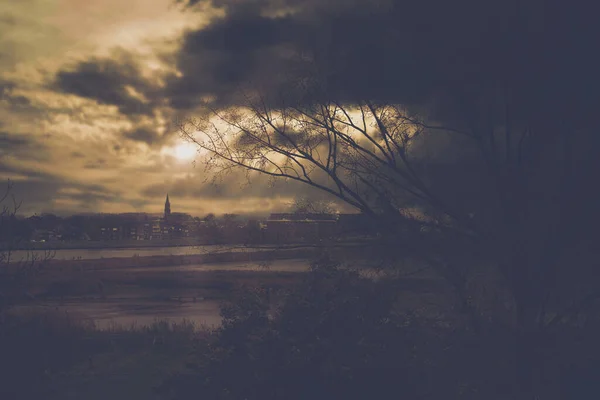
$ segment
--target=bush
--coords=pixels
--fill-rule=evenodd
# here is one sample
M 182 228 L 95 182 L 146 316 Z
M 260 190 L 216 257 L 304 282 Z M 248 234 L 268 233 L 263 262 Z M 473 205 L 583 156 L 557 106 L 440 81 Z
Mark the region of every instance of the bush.
M 85 385 L 87 376 L 91 380 L 95 379 L 94 374 L 124 363 L 129 363 L 132 371 L 143 373 L 145 367 L 142 363 L 149 357 L 153 360 L 159 360 L 164 363 L 180 364 L 194 344 L 202 344 L 209 333 L 189 321 L 173 322 L 158 320 L 147 326 L 122 326 L 114 325 L 110 330 L 97 330 L 93 323 L 89 323 L 75 316 L 52 309 L 22 308 L 18 312 L 8 313 L 0 327 L 0 399 L 65 399 L 65 389 Z M 156 382 L 147 382 L 148 389 Z M 120 393 L 113 393 L 119 399 Z M 57 386 L 57 378 L 62 384 Z
M 179 400 L 203 398 L 260 400 L 277 399 L 453 398 L 452 393 L 465 392 L 464 378 L 459 370 L 449 367 L 446 360 L 459 359 L 461 363 L 467 362 L 467 357 L 456 358 L 453 333 L 429 321 L 395 312 L 398 294 L 391 281 L 381 280 L 377 282 L 360 277 L 357 273 L 327 262 L 315 266 L 301 284 L 288 293 L 280 305 L 269 304 L 269 291 L 262 288 L 246 288 L 238 292 L 236 298 L 222 308 L 224 322 L 205 354 L 196 354 L 196 362 L 187 373 L 171 377 L 161 387 L 166 397 Z
M 89 324 L 85 324 L 67 314 L 49 311 L 42 313 L 32 311 L 28 313 L 21 313 L 17 315 L 7 314 L 3 322 L 0 326 L 0 375 L 2 379 L 0 386 L 0 398 L 23 399 L 30 398 L 34 395 L 50 372 L 65 368 L 86 359 L 92 352 L 97 351 L 95 344 L 88 340 L 94 326 Z

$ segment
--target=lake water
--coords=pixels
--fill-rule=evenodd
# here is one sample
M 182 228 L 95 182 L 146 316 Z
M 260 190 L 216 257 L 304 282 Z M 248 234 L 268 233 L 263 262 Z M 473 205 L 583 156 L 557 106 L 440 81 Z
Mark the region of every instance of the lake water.
M 64 260 L 81 259 L 117 258 L 139 256 L 139 257 L 156 256 L 168 256 L 191 255 L 204 254 L 213 252 L 236 251 L 244 251 L 248 249 L 241 246 L 205 245 L 207 246 L 190 246 L 168 247 L 119 248 L 87 249 L 56 249 L 54 259 Z M 25 260 L 33 254 L 39 257 L 43 257 L 45 253 L 44 249 L 31 251 L 22 250 L 12 251 L 11 256 L 13 260 Z
M 117 296 L 104 299 L 66 299 L 62 301 L 45 301 L 32 307 L 41 311 L 48 310 L 61 312 L 80 320 L 93 322 L 98 329 L 110 329 L 116 326 L 129 327 L 133 325 L 138 326 L 147 326 L 158 320 L 165 320 L 175 322 L 180 322 L 185 319 L 194 323 L 197 327 L 206 326 L 210 328 L 215 328 L 221 326 L 220 302 L 215 300 L 207 300 L 200 298 L 192 299 L 189 295 L 167 301 L 154 299 L 150 296 L 143 297 L 137 294 L 121 293 Z M 266 266 L 250 262 L 207 263 L 194 265 L 181 265 L 146 268 L 142 267 L 128 268 L 123 268 L 122 272 L 134 279 L 136 274 L 140 274 L 150 271 L 154 274 L 171 273 L 191 274 L 209 271 L 250 271 L 293 272 L 300 273 L 309 270 L 309 263 L 305 260 L 297 259 L 275 260 Z M 22 309 L 28 309 L 33 306 L 27 306 Z
M 33 306 L 42 310 L 52 310 L 61 312 L 82 320 L 93 321 L 96 327 L 100 329 L 109 329 L 115 326 L 121 326 L 128 327 L 134 325 L 140 326 L 149 325 L 158 320 L 167 320 L 175 322 L 179 322 L 184 319 L 194 322 L 196 326 L 218 327 L 221 323 L 221 319 L 218 301 L 200 298 L 194 299 L 188 293 L 177 299 L 177 295 L 168 301 L 152 298 L 152 293 L 147 293 L 143 296 L 137 293 L 129 293 L 125 292 L 105 299 L 66 299 L 62 301 L 47 301 Z M 132 278 L 137 274 L 141 274 L 149 271 L 154 274 L 171 273 L 191 274 L 209 271 L 243 271 L 300 273 L 308 271 L 310 267 L 309 261 L 302 259 L 289 259 L 285 260 L 274 260 L 266 266 L 251 262 L 232 262 L 154 267 L 147 269 L 143 267 L 122 268 L 122 272 Z M 363 269 L 364 274 L 372 272 L 368 269 Z
M 38 306 L 44 308 L 49 307 L 58 311 L 67 313 L 81 319 L 93 321 L 99 329 L 106 329 L 115 326 L 148 325 L 157 320 L 180 321 L 184 319 L 192 321 L 198 326 L 218 327 L 221 323 L 218 301 L 198 299 L 194 301 L 187 300 L 182 302 L 172 301 L 158 301 L 133 297 L 91 301 L 76 300 L 61 302 L 47 302 Z M 232 251 L 252 251 L 240 246 L 214 246 L 205 246 L 157 247 L 109 249 L 56 249 L 55 259 L 94 259 L 138 256 L 143 257 L 161 255 L 190 255 Z M 265 266 L 251 262 L 227 262 L 223 263 L 203 263 L 195 265 L 186 265 L 154 267 L 148 270 L 156 274 L 162 271 L 171 273 L 175 272 L 190 273 L 206 271 L 233 271 L 246 270 L 265 271 Z M 304 259 L 289 259 L 285 260 L 273 260 L 267 267 L 270 272 L 306 272 L 309 268 L 309 262 Z M 124 268 L 123 272 L 132 275 L 148 271 L 141 265 L 134 268 Z M 17 251 L 12 254 L 13 261 L 29 256 L 26 251 Z M 38 256 L 42 256 L 45 252 L 37 251 Z

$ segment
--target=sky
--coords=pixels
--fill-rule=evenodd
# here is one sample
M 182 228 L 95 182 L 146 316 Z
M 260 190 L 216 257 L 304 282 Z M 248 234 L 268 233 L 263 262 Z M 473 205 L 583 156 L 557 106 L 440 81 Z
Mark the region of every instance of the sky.
M 290 84 L 307 70 L 301 55 L 308 54 L 327 78 L 325 94 L 350 103 L 359 99 L 394 102 L 426 111 L 436 119 L 450 121 L 458 114 L 446 103 L 448 91 L 476 96 L 483 90 L 506 92 L 526 106 L 528 115 L 550 110 L 572 113 L 570 121 L 582 121 L 595 112 L 589 99 L 598 93 L 597 83 L 583 81 L 596 71 L 596 63 L 579 59 L 593 41 L 596 25 L 592 13 L 578 13 L 577 8 L 563 9 L 560 1 L 542 0 L 514 1 L 368 0 L 21 0 L 0 2 L 0 178 L 14 182 L 13 193 L 22 203 L 21 213 L 160 212 L 169 192 L 173 211 L 201 215 L 211 212 L 252 214 L 286 210 L 294 197 L 315 194 L 286 182 L 273 183 L 255 176 L 249 185 L 243 174 L 237 172 L 214 184 L 203 167 L 202 156 L 178 134 L 177 121 L 202 113 L 200 103 L 207 100 L 217 107 L 238 105 L 240 88 L 251 83 L 268 94 L 293 90 Z
M 170 95 L 165 92 L 181 78 L 177 58 L 188 34 L 197 32 L 224 15 L 223 10 L 209 4 L 197 6 L 192 12 L 169 0 L 25 0 L 16 2 L 2 2 L 0 9 L 0 177 L 13 181 L 13 193 L 22 203 L 20 212 L 24 214 L 47 212 L 66 214 L 85 212 L 161 212 L 166 193 L 170 193 L 173 210 L 200 215 L 210 212 L 262 213 L 287 207 L 292 196 L 283 189 L 281 195 L 262 181 L 250 188 L 241 180 L 234 177 L 217 185 L 208 183 L 195 150 L 178 135 L 174 120 L 193 114 L 193 107 L 173 106 L 171 102 L 177 102 L 177 89 Z

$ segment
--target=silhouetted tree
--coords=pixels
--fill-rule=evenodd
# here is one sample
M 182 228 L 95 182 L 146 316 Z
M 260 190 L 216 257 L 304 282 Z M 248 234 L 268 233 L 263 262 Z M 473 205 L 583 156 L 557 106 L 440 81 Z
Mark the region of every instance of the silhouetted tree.
M 255 219 L 251 219 L 246 222 L 245 228 L 245 244 L 260 244 L 263 240 L 263 233 L 259 222 Z
M 229 213 L 225 213 L 222 218 L 222 222 L 224 226 L 231 226 L 235 225 L 239 216 L 237 214 Z
M 332 214 L 336 212 L 335 204 L 331 200 L 325 199 L 312 199 L 308 197 L 304 196 L 300 196 L 293 199 L 291 205 L 292 211 L 295 213 L 327 214 Z
M 235 95 L 233 106 L 206 102 L 203 116 L 180 123 L 181 134 L 209 154 L 206 163 L 217 175 L 235 168 L 308 185 L 369 216 L 378 230 L 382 250 L 398 259 L 409 258 L 424 261 L 454 288 L 459 304 L 478 329 L 488 320 L 510 326 L 516 339 L 518 374 L 525 393 L 532 394 L 533 372 L 539 367 L 538 345 L 559 326 L 595 306 L 600 295 L 600 274 L 596 272 L 600 248 L 595 244 L 600 198 L 593 175 L 600 169 L 598 123 L 592 109 L 591 82 L 597 82 L 590 55 L 592 26 L 578 22 L 590 20 L 580 9 L 565 10 L 553 2 L 527 2 L 521 7 L 492 4 L 425 2 L 439 8 L 436 13 L 402 2 L 394 2 L 388 11 L 345 23 L 343 12 L 326 27 L 360 37 L 354 30 L 362 21 L 381 35 L 368 42 L 342 41 L 340 47 L 323 29 L 298 46 L 297 62 L 280 94 L 273 86 L 255 84 Z M 436 29 L 431 35 L 412 23 L 389 20 L 400 15 L 428 15 Z M 487 5 L 497 7 L 499 18 L 491 22 Z M 368 55 L 365 43 L 376 46 Z M 423 12 L 410 14 L 413 6 Z M 399 70 L 394 75 L 388 64 Z
M 439 125 L 398 105 L 368 101 L 348 104 L 316 97 L 310 102 L 271 106 L 265 98 L 248 96 L 246 106 L 225 110 L 212 108 L 206 118 L 187 121 L 181 125 L 181 134 L 212 155 L 208 162 L 216 173 L 236 167 L 278 178 L 296 181 L 316 188 L 350 205 L 375 220 L 387 251 L 396 251 L 398 256 L 423 259 L 454 287 L 464 309 L 476 322 L 490 317 L 512 325 L 518 337 L 518 353 L 523 356 L 521 376 L 528 382 L 535 367 L 532 350 L 543 333 L 593 303 L 590 299 L 600 295 L 599 277 L 595 270 L 598 258 L 597 246 L 593 242 L 593 219 L 598 216 L 596 197 L 588 193 L 593 171 L 598 170 L 598 159 L 591 149 L 597 149 L 597 138 L 590 129 L 571 130 L 563 124 L 552 126 L 548 118 L 511 118 L 512 103 L 510 97 L 492 98 L 503 103 L 504 114 L 493 108 L 489 114 L 480 114 L 476 107 L 455 125 Z
M 204 222 L 209 223 L 213 223 L 216 219 L 215 215 L 212 213 L 208 213 L 203 219 Z
M 3 234 L 0 244 L 0 326 L 3 320 L 5 311 L 12 306 L 20 302 L 25 302 L 33 298 L 28 291 L 35 275 L 45 262 L 54 257 L 54 252 L 49 251 L 39 252 L 27 251 L 25 256 L 15 254 L 15 250 L 28 249 L 28 243 L 20 231 L 16 215 L 21 203 L 16 201 L 11 192 L 14 184 L 9 180 L 0 199 L 0 230 Z
M 217 223 L 217 217 L 212 213 L 208 213 L 203 219 L 204 224 L 202 230 L 206 241 L 211 244 L 218 244 L 222 243 L 223 238 L 222 236 L 222 232 Z

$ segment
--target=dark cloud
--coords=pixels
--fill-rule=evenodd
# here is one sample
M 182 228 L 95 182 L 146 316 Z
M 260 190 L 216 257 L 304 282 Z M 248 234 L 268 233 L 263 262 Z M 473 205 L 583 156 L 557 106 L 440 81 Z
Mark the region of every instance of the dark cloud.
M 198 49 L 203 49 L 233 53 L 250 53 L 264 47 L 272 46 L 291 39 L 295 22 L 291 17 L 268 18 L 257 15 L 245 16 L 246 15 L 217 21 L 208 28 L 187 35 L 184 50 L 193 52 Z
M 226 105 L 236 102 L 234 96 L 240 87 L 249 82 L 269 82 L 272 87 L 280 74 L 287 73 L 285 65 L 288 61 L 285 56 L 285 47 L 291 44 L 301 31 L 298 22 L 289 17 L 269 18 L 254 14 L 249 15 L 237 14 L 229 18 L 219 20 L 205 29 L 189 32 L 185 35 L 181 51 L 176 60 L 178 68 L 184 77 L 170 79 L 167 91 L 172 106 L 181 110 L 195 107 L 202 96 L 213 96 L 215 104 Z
M 404 21 L 405 11 L 418 16 L 420 12 L 408 10 L 401 12 L 393 7 L 383 10 L 372 10 L 366 2 L 356 13 L 343 7 L 343 11 L 332 11 L 319 15 L 314 12 L 315 4 L 298 13 L 281 17 L 271 17 L 260 15 L 261 10 L 287 7 L 289 3 L 261 1 L 244 2 L 232 1 L 214 1 L 214 5 L 225 7 L 227 14 L 225 18 L 216 21 L 208 27 L 187 33 L 177 65 L 185 76 L 172 85 L 175 106 L 185 108 L 194 105 L 194 96 L 212 95 L 223 101 L 232 101 L 230 97 L 240 85 L 256 80 L 273 79 L 280 75 L 301 81 L 310 70 L 304 70 L 299 56 L 302 52 L 319 72 L 319 90 L 331 96 L 353 100 L 362 96 L 382 100 L 392 97 L 403 97 L 405 101 L 414 90 L 410 87 L 417 74 L 424 75 L 423 66 L 444 59 L 446 54 L 444 43 L 434 43 L 437 48 L 424 51 L 420 49 L 431 27 L 429 22 L 420 30 L 415 28 L 411 35 L 403 35 L 401 29 L 409 31 L 414 22 Z M 418 91 L 430 90 L 420 84 Z M 272 85 L 275 90 L 282 88 Z M 397 25 L 406 25 L 403 29 Z
M 28 177 L 28 180 L 38 182 L 45 182 L 58 187 L 70 187 L 98 193 L 106 193 L 110 192 L 103 185 L 90 183 L 79 183 L 68 180 L 65 178 L 40 169 L 23 166 L 8 165 L 0 160 L 0 175 L 5 174 L 17 174 Z
M 157 143 L 161 143 L 164 138 L 155 129 L 146 127 L 139 127 L 132 130 L 124 132 L 124 137 L 136 141 L 145 143 L 149 145 L 152 145 Z
M 6 101 L 12 110 L 15 110 L 30 107 L 32 102 L 27 98 L 23 96 L 14 94 L 14 90 L 18 87 L 14 82 L 0 80 L 0 101 Z
M 14 179 L 11 193 L 17 201 L 22 203 L 19 212 L 26 215 L 47 211 L 64 214 L 70 214 L 76 209 L 80 211 L 98 211 L 102 202 L 114 202 L 120 200 L 120 194 L 108 189 L 102 185 L 70 181 L 62 177 L 41 170 L 9 165 L 0 161 L 0 177 L 10 174 L 15 174 L 28 177 L 24 179 Z M 61 205 L 59 200 L 65 200 L 77 203 L 74 209 L 72 205 Z
M 30 145 L 32 143 L 30 139 L 23 136 L 12 135 L 5 132 L 0 131 L 0 148 L 5 149 L 3 150 L 14 148 L 19 148 Z
M 4 96 L 5 96 L 11 92 L 16 86 L 17 85 L 13 82 L 5 80 L 0 80 L 0 97 L 4 98 Z
M 80 63 L 70 70 L 63 70 L 58 72 L 53 86 L 57 89 L 64 92 L 95 100 L 102 104 L 117 106 L 121 113 L 128 115 L 152 115 L 158 99 L 156 88 L 142 78 L 140 70 L 131 58 L 115 56 L 115 59 L 103 58 L 105 59 L 94 58 Z M 144 101 L 128 90 L 128 86 L 144 96 L 149 101 Z
M 66 186 L 66 188 L 72 188 L 81 189 L 82 191 L 78 193 L 69 193 L 65 196 L 70 200 L 76 201 L 84 208 L 89 210 L 93 207 L 97 207 L 100 202 L 113 202 L 117 201 L 121 198 L 118 194 L 107 192 L 102 192 L 92 191 L 83 186 L 84 187 L 72 185 L 74 186 Z
M 161 88 L 142 77 L 141 70 L 132 54 L 128 54 L 121 51 L 115 51 L 113 58 L 95 58 L 76 64 L 72 69 L 58 71 L 53 86 L 58 90 L 98 101 L 99 103 L 117 106 L 119 110 L 132 124 L 133 128 L 121 132 L 122 138 L 151 145 L 162 144 L 172 132 L 162 134 L 157 131 L 160 125 L 155 114 L 156 110 L 169 111 L 164 109 L 164 94 Z M 115 145 L 114 149 L 117 153 L 123 148 L 123 144 Z
M 14 134 L 4 131 L 0 131 L 0 156 L 9 155 L 28 159 L 41 160 L 45 160 L 49 157 L 45 150 L 45 146 L 39 141 L 28 135 L 18 134 Z
M 400 0 L 378 1 L 357 0 L 350 2 L 213 0 L 212 5 L 224 8 L 226 15 L 205 28 L 187 33 L 177 63 L 184 76 L 171 82 L 169 95 L 175 108 L 192 108 L 202 96 L 212 96 L 218 104 L 236 103 L 235 93 L 241 86 L 269 82 L 262 94 L 274 97 L 291 92 L 298 83 L 310 88 L 310 98 L 322 96 L 348 102 L 361 100 L 390 101 L 425 109 L 439 119 L 458 121 L 464 113 L 482 113 L 490 99 L 508 98 L 513 106 L 515 120 L 525 115 L 541 120 L 551 113 L 566 115 L 577 122 L 594 117 L 593 105 L 598 92 L 598 57 L 594 56 L 595 38 L 600 36 L 591 11 L 581 7 L 566 7 L 554 0 L 501 1 L 460 0 L 451 2 L 439 0 L 410 1 Z M 192 6 L 205 1 L 179 1 Z
M 21 106 L 27 106 L 31 105 L 31 101 L 27 98 L 26 97 L 17 95 L 18 96 L 13 96 L 11 99 L 12 104 L 18 107 Z
M 314 7 L 320 3 L 325 3 L 320 0 L 175 0 L 175 3 L 183 5 L 188 8 L 194 10 L 197 6 L 204 5 L 210 5 L 215 8 L 224 9 L 228 15 L 237 14 L 254 14 L 277 13 L 284 9 L 297 9 L 309 7 Z M 340 4 L 340 0 L 330 0 L 326 3 L 335 3 Z M 347 0 L 341 4 L 348 4 L 356 0 Z M 199 11 L 203 8 L 197 8 Z

